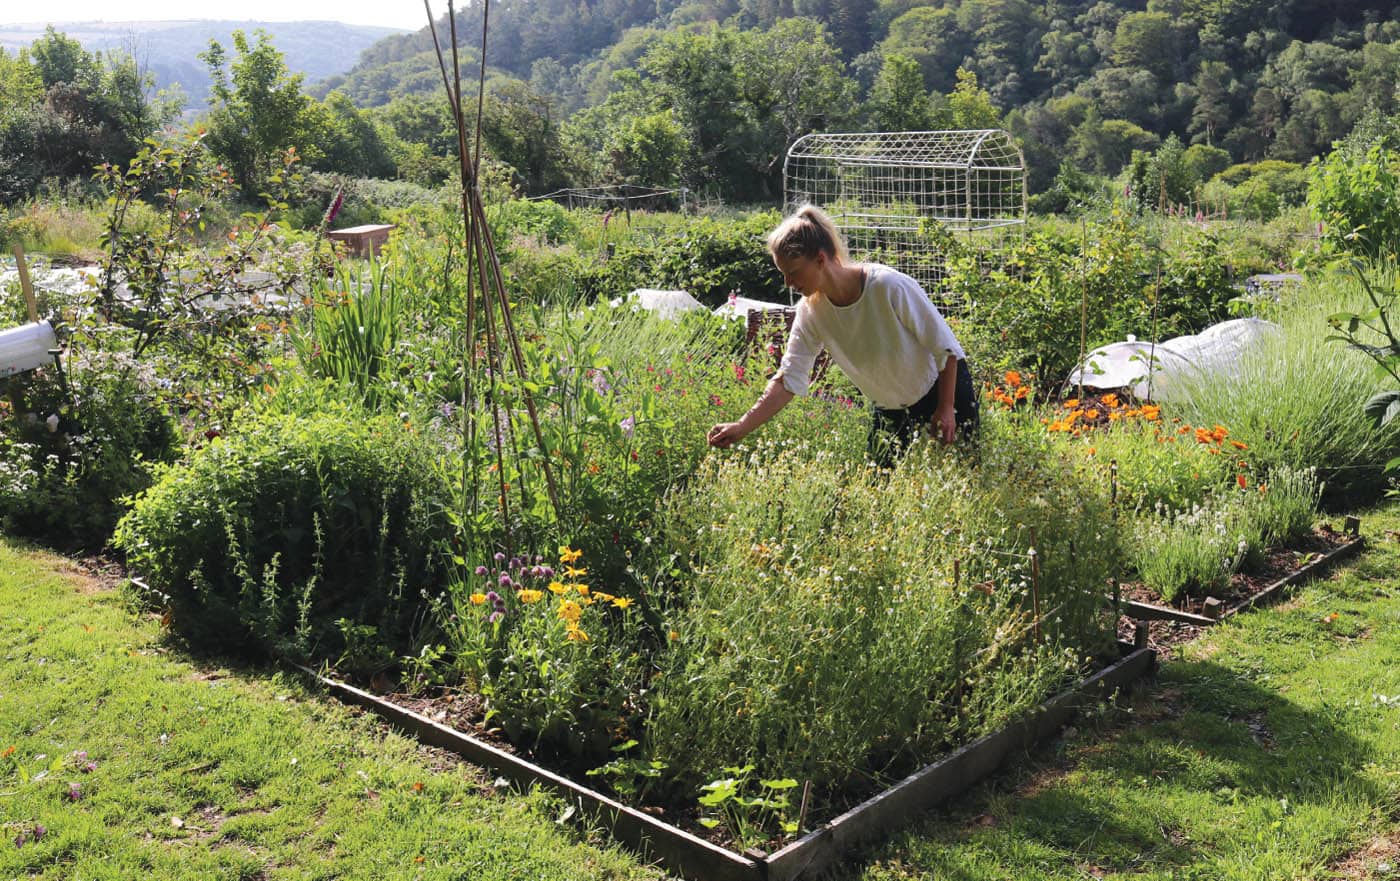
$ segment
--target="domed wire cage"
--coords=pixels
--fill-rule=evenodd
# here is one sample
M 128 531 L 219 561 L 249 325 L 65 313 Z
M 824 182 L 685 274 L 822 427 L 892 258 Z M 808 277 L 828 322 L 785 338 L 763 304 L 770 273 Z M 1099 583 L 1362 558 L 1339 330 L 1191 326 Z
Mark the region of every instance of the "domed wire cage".
M 797 140 L 788 151 L 784 166 L 785 201 L 790 211 L 807 202 L 825 209 L 842 231 L 855 259 L 884 263 L 915 277 L 946 312 L 961 312 L 961 299 L 946 288 L 947 260 L 954 253 L 970 254 L 985 269 L 1000 265 L 1005 244 L 1023 234 L 1026 220 L 1026 175 L 1023 155 L 1008 132 L 1001 130 L 943 131 L 809 134 Z

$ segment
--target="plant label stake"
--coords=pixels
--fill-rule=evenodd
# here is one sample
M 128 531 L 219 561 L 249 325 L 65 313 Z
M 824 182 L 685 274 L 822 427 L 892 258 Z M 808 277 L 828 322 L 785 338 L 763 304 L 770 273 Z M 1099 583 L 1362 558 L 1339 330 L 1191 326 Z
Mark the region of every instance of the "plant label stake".
M 1041 636 L 1040 592 L 1039 588 L 1040 570 L 1040 556 L 1035 546 L 1037 544 L 1036 531 L 1032 528 L 1031 533 L 1032 545 L 1027 553 L 1031 564 L 1032 597 L 1033 603 L 1033 632 L 1035 640 L 1039 643 Z

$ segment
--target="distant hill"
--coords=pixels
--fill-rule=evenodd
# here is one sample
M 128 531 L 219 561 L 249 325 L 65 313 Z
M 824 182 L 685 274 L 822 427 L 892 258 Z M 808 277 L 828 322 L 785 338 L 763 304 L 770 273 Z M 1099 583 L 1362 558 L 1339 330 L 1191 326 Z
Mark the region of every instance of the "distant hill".
M 167 88 L 177 82 L 187 94 L 191 110 L 204 108 L 210 81 L 204 63 L 197 57 L 213 38 L 229 48 L 234 30 L 243 30 L 250 35 L 259 28 L 269 33 L 275 46 L 283 53 L 290 71 L 304 73 L 308 85 L 349 70 L 357 63 L 361 51 L 382 39 L 407 32 L 396 28 L 354 25 L 328 21 L 271 22 L 248 21 L 151 21 L 143 22 L 96 22 L 54 23 L 54 27 L 90 50 L 120 49 L 130 53 L 155 77 L 157 88 Z M 0 25 L 0 47 L 11 53 L 28 45 L 44 33 L 44 24 Z

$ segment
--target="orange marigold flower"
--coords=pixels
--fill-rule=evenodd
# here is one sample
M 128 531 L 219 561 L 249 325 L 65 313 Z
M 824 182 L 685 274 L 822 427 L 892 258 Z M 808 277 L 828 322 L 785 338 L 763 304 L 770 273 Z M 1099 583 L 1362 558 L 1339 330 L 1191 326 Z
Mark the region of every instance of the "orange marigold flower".
M 1079 399 L 1075 398 L 1064 400 L 1063 405 L 1066 409 L 1072 409 L 1077 407 L 1079 403 Z
M 1239 474 L 1236 478 L 1236 483 L 1240 489 L 1245 489 L 1247 486 L 1247 477 L 1243 474 Z
M 1005 373 L 1004 378 L 1005 383 L 1012 388 L 1015 388 L 1021 385 L 1022 381 L 1021 375 L 1018 371 L 1010 370 Z
M 1214 440 L 1218 442 L 1225 440 L 1228 435 L 1227 428 L 1218 424 L 1212 428 L 1211 434 Z
M 1211 433 L 1207 429 L 1195 429 L 1195 438 L 1198 443 L 1205 444 L 1210 444 L 1215 442 L 1215 439 Z
M 1084 411 L 1083 416 L 1088 420 L 1092 420 L 1097 419 L 1099 412 L 1097 409 L 1089 409 Z
M 1115 409 L 1114 411 L 1109 412 L 1108 417 L 1110 422 L 1114 422 L 1119 421 L 1123 418 L 1123 414 Z
M 1025 386 L 1021 386 L 1016 390 L 1015 399 L 1019 401 L 1025 399 L 1029 394 L 1029 387 Z
M 1241 450 L 1245 450 L 1249 449 L 1248 444 L 1235 440 L 1230 440 L 1230 444 L 1235 448 Z
M 1147 405 L 1142 408 L 1143 417 L 1149 421 L 1157 421 L 1160 417 L 1160 407 L 1153 405 Z
M 1189 424 L 1180 426 L 1177 430 L 1177 434 L 1184 434 L 1192 431 L 1192 427 Z
M 1096 448 L 1091 446 L 1087 448 L 1087 454 L 1090 456 L 1094 456 L 1096 453 Z
M 1115 393 L 1110 393 L 1104 396 L 1101 400 L 1104 405 L 1111 408 L 1119 407 L 1120 403 Z

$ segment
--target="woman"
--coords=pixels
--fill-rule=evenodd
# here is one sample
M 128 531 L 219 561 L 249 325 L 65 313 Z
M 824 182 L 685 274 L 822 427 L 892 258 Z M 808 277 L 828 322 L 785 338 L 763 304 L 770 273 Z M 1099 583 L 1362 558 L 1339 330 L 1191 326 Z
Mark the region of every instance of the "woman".
M 767 238 L 768 249 L 786 284 L 802 294 L 781 366 L 753 407 L 737 422 L 716 424 L 706 436 L 711 446 L 727 448 L 767 422 L 796 396 L 807 392 L 813 363 L 823 347 L 874 406 L 870 454 L 884 466 L 925 427 L 945 444 L 972 433 L 978 422 L 977 400 L 963 350 L 943 318 L 915 279 L 884 265 L 850 263 L 844 242 L 828 215 L 808 204 L 783 221 Z

